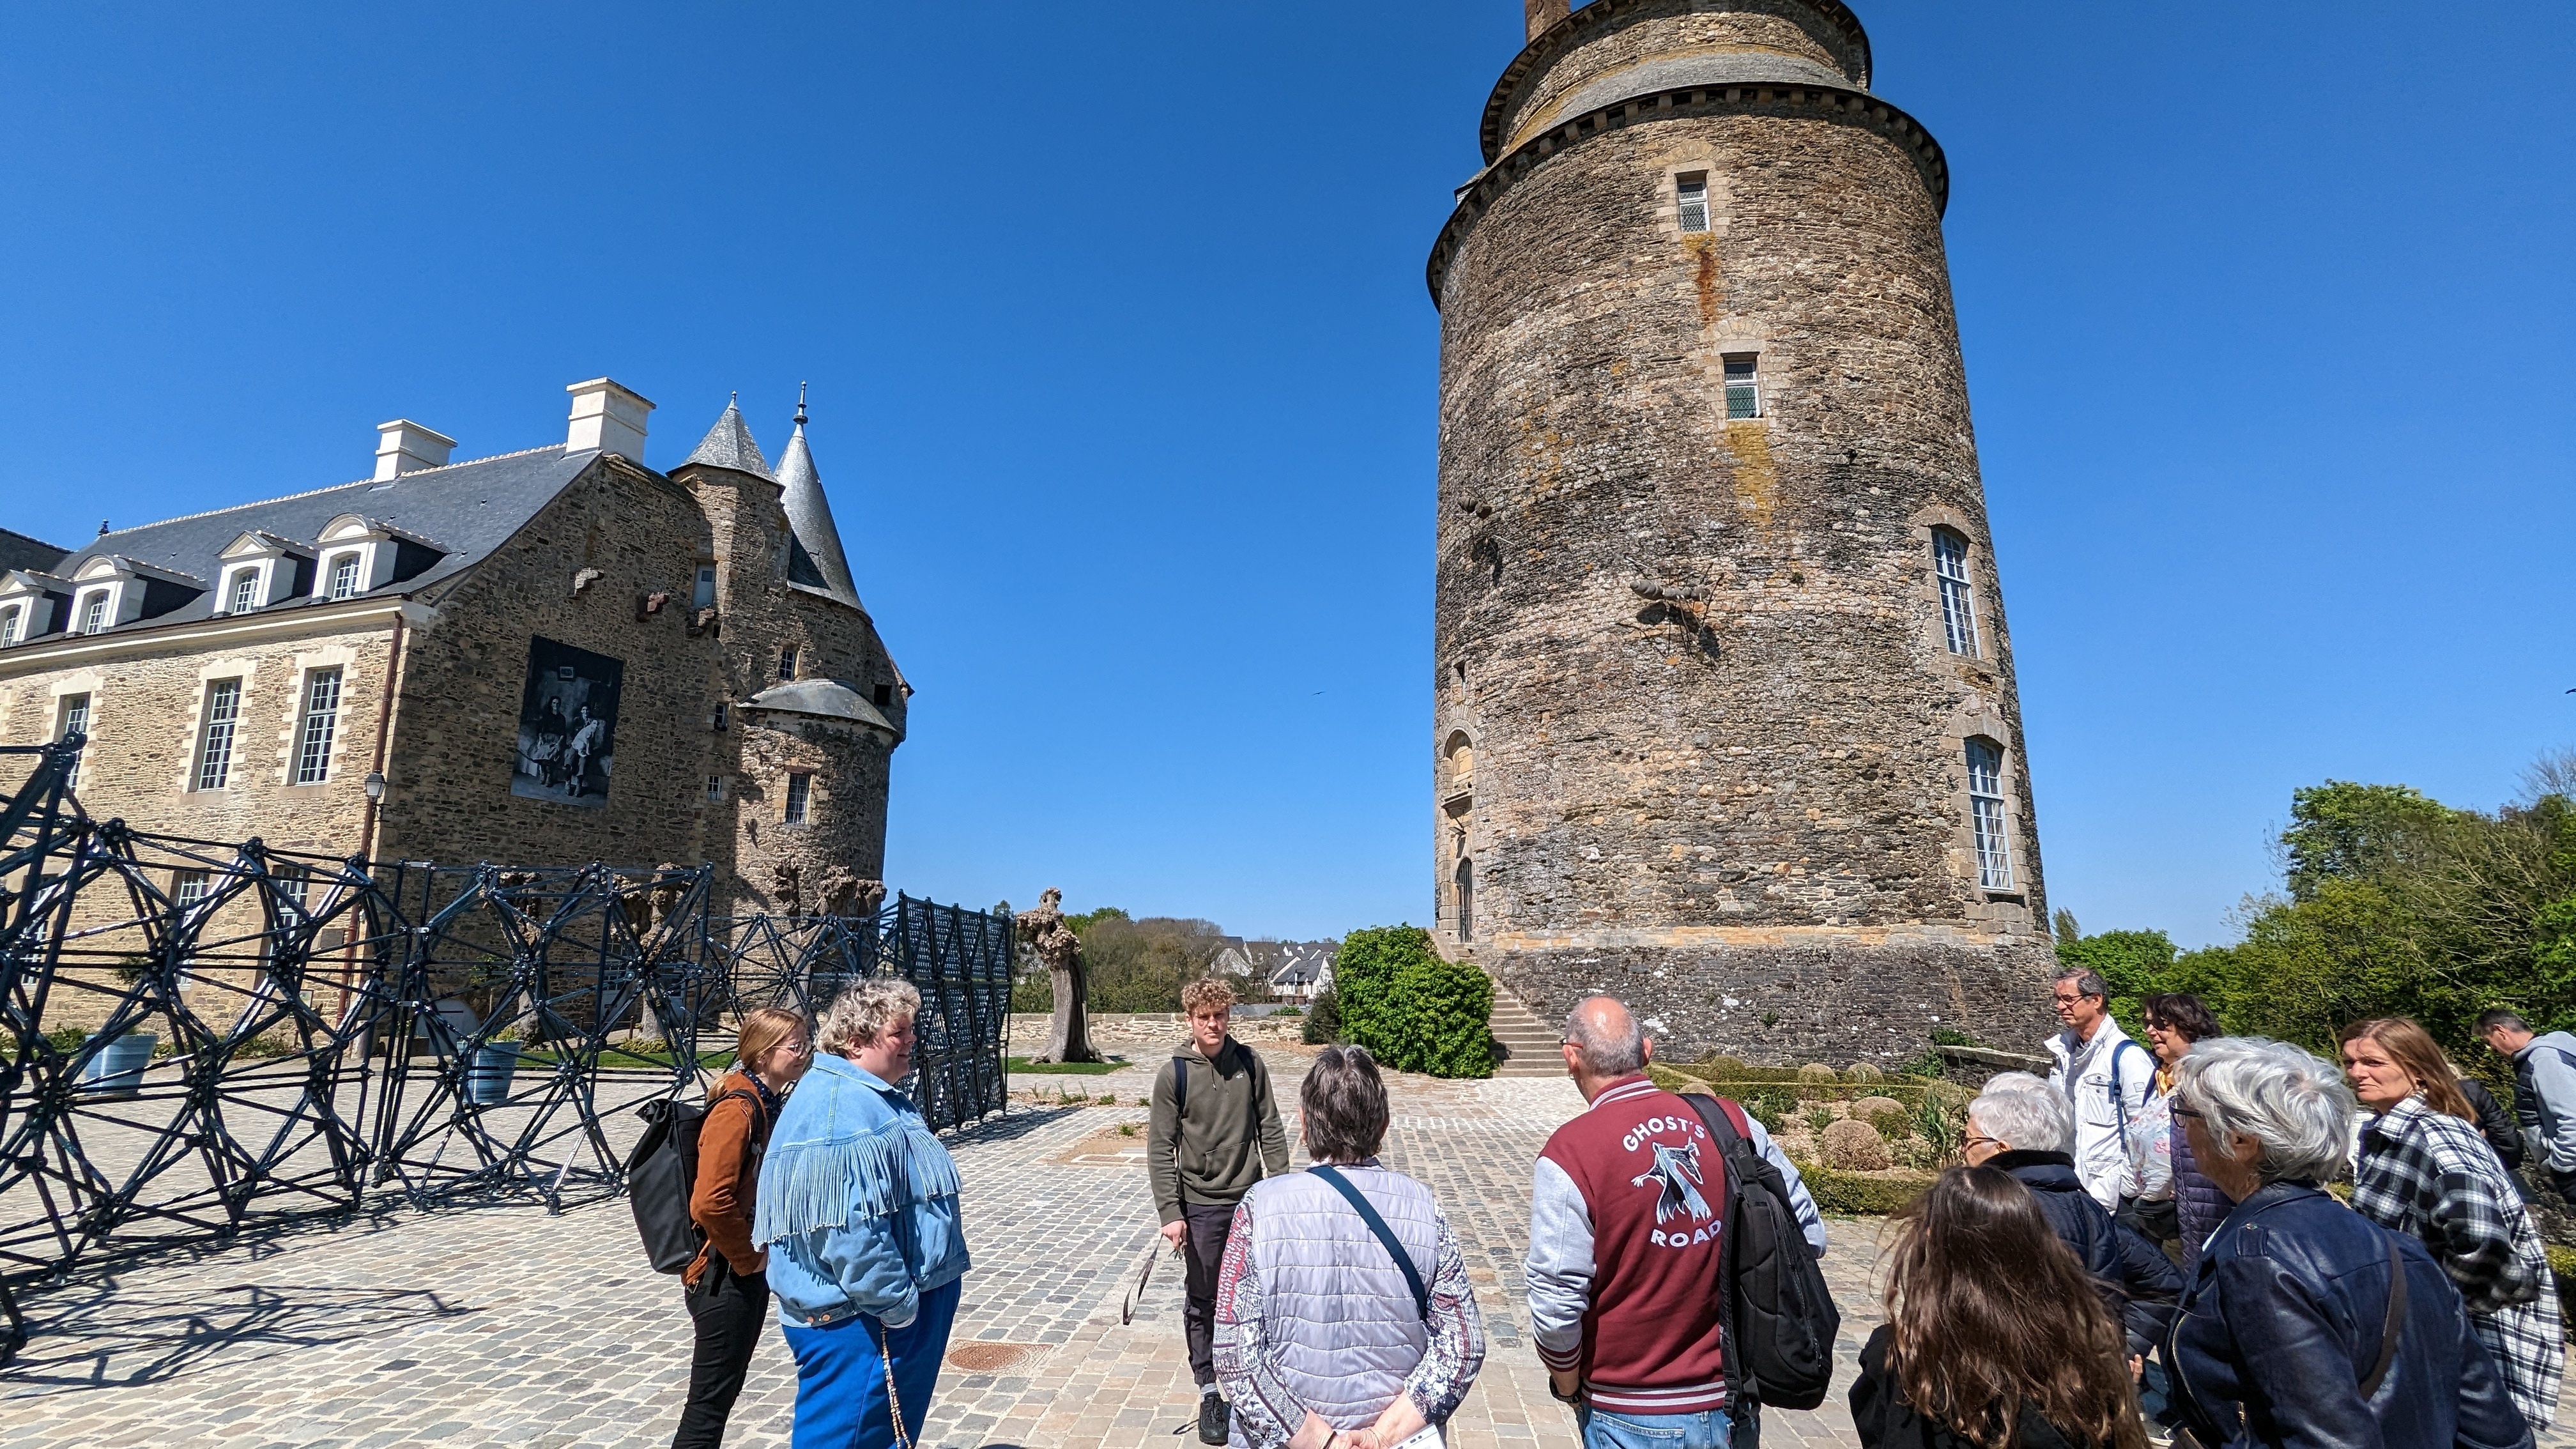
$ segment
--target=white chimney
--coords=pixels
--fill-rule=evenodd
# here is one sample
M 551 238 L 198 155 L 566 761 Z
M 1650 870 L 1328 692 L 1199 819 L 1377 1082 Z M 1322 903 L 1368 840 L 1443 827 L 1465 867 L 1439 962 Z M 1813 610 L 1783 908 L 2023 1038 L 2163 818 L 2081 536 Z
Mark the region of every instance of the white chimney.
M 446 466 L 455 440 L 407 419 L 398 419 L 379 424 L 380 440 L 374 477 L 378 482 L 393 478 L 399 474 Z
M 616 453 L 638 463 L 642 462 L 648 415 L 655 404 L 606 377 L 570 384 L 566 390 L 573 395 L 566 449 L 568 453 L 596 449 Z

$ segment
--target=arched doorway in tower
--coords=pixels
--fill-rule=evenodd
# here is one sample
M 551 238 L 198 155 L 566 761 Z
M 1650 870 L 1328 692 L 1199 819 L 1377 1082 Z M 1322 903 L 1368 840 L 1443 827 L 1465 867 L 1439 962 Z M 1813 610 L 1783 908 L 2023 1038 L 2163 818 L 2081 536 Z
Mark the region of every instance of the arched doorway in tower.
M 1462 943 L 1473 939 L 1473 858 L 1462 853 L 1457 860 L 1454 875 L 1454 908 L 1457 936 Z

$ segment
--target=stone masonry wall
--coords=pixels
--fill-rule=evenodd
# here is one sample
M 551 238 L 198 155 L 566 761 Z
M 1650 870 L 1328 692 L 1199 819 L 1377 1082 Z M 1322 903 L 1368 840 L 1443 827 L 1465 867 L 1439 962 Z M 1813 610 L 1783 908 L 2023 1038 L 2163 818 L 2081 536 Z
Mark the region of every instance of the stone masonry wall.
M 1470 954 L 1549 1010 L 1613 967 L 1693 1040 L 1772 1057 L 1895 1032 L 1916 1050 L 1931 1014 L 2012 1012 L 2009 982 L 2045 980 L 2045 911 L 2009 643 L 1993 566 L 1937 210 L 1916 158 L 1871 125 L 1750 87 L 1727 104 L 1605 127 L 1554 148 L 1465 225 L 1445 277 L 1436 619 L 1434 867 L 1445 947 Z M 1964 755 L 1972 736 L 2002 748 L 2014 888 L 1985 890 L 1977 878 Z M 1947 648 L 1932 565 L 1936 527 L 1967 541 L 1980 636 L 1974 658 Z M 1726 356 L 1758 356 L 1763 417 L 1729 420 L 1721 372 Z M 1681 230 L 1674 178 L 1708 177 L 1711 229 Z M 1458 939 L 1454 874 L 1462 850 L 1474 869 L 1474 932 Z
M 688 636 L 683 619 L 697 561 L 708 550 L 707 526 L 688 491 L 620 460 L 603 459 L 584 472 L 506 544 L 428 602 L 435 614 L 411 629 L 397 713 L 382 848 L 386 857 L 456 863 L 696 863 L 715 834 L 703 785 L 715 757 L 709 717 L 721 663 L 716 639 Z M 620 660 L 624 665 L 611 785 L 604 808 L 514 794 L 515 749 L 532 635 Z M 638 595 L 659 592 L 670 602 L 639 620 Z
M 1707 5 L 1707 0 L 1666 0 L 1660 4 L 1635 5 L 1608 29 L 1549 59 L 1519 85 L 1507 108 L 1501 136 L 1507 148 L 1561 120 L 1564 104 L 1599 79 L 1652 62 L 1697 55 L 1765 53 L 1789 56 L 1827 74 L 1848 77 L 1859 62 L 1843 52 L 1841 36 L 1810 7 L 1795 0 L 1732 0 L 1722 8 Z

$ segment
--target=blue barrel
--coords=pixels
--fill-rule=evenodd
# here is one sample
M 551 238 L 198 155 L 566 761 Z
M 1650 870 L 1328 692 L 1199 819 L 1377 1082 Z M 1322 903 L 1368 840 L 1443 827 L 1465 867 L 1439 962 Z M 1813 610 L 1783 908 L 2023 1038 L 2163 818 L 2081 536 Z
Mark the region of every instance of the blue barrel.
M 144 1072 L 151 1062 L 157 1045 L 157 1037 L 154 1033 L 135 1031 L 106 1043 L 85 1064 L 80 1080 L 80 1089 L 84 1094 L 98 1096 L 131 1097 L 139 1093 Z
M 519 1057 L 519 1045 L 511 1042 L 496 1042 L 477 1049 L 469 1066 L 466 1082 L 466 1099 L 477 1105 L 489 1106 L 504 1102 L 508 1098 Z

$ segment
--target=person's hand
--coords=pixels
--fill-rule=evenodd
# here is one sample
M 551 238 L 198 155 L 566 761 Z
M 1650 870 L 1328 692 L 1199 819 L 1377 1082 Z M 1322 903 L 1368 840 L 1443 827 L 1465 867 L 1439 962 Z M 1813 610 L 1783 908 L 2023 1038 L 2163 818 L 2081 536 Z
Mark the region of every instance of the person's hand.
M 2143 1355 L 2131 1355 L 2128 1361 L 2133 1381 L 2139 1380 L 2143 1374 Z
M 1385 1443 L 1375 1428 L 1341 1432 L 1336 1437 L 1333 1449 L 1382 1449 Z
M 1160 1233 L 1174 1252 L 1180 1251 L 1186 1239 L 1187 1229 L 1185 1220 L 1175 1220 L 1161 1226 Z
M 1288 1449 L 1334 1449 L 1342 1437 L 1329 1423 L 1310 1409 L 1300 1427 L 1287 1441 Z
M 1550 1370 L 1550 1387 L 1552 1395 L 1562 1402 L 1571 1403 L 1578 1402 L 1580 1397 L 1580 1373 L 1573 1369 L 1560 1370 Z
M 756 1264 L 753 1272 L 764 1274 L 770 1258 L 766 1248 L 758 1251 Z

